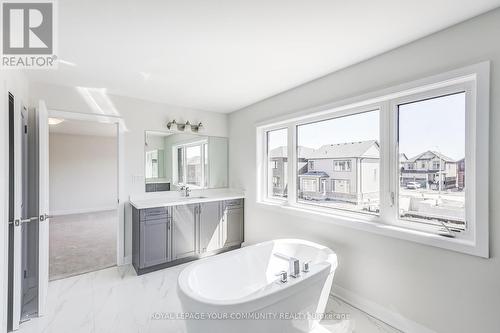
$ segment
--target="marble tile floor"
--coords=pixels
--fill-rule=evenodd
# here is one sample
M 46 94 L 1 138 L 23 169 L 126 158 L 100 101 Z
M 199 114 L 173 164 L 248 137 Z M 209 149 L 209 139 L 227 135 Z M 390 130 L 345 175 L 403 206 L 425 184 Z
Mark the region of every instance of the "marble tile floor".
M 49 282 L 48 311 L 47 316 L 32 319 L 22 324 L 19 333 L 95 333 L 100 332 L 139 333 L 146 332 L 185 333 L 185 326 L 182 320 L 158 320 L 154 318 L 155 313 L 178 312 L 182 310 L 178 299 L 176 283 L 178 275 L 187 264 L 137 276 L 131 265 L 110 268 Z M 321 333 L 394 333 L 399 331 L 371 317 L 336 298 L 331 296 L 327 309 L 343 316 L 341 320 L 324 321 Z

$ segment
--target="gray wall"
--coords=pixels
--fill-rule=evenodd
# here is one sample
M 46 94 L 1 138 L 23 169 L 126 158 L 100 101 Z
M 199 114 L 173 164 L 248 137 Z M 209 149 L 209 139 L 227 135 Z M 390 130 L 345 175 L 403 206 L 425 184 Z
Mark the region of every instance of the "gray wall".
M 479 17 L 387 53 L 253 105 L 230 115 L 229 121 L 230 137 L 230 186 L 243 188 L 247 191 L 245 235 L 248 242 L 255 242 L 278 237 L 293 237 L 306 238 L 330 246 L 338 253 L 340 265 L 334 283 L 438 332 L 498 332 L 500 325 L 500 267 L 499 252 L 500 234 L 497 222 L 500 218 L 499 187 L 494 185 L 490 187 L 490 220 L 491 258 L 487 260 L 481 258 L 329 224 L 311 217 L 309 221 L 296 217 L 293 213 L 279 212 L 256 203 L 256 154 L 255 123 L 269 118 L 377 90 L 486 60 L 492 60 L 490 135 L 490 184 L 500 184 L 500 144 L 500 118 L 499 114 L 500 100 L 500 41 L 500 9 Z

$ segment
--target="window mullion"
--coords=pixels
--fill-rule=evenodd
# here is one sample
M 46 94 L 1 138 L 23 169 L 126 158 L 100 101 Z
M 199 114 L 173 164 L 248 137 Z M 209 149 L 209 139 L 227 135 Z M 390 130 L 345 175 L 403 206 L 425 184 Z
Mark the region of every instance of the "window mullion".
M 385 223 L 390 223 L 392 210 L 391 201 L 392 182 L 391 179 L 391 166 L 392 156 L 394 153 L 392 147 L 392 129 L 391 112 L 389 103 L 385 102 L 380 104 L 380 180 L 380 220 Z
M 288 150 L 287 148 L 288 160 L 288 203 L 292 205 L 296 203 L 297 187 L 297 153 L 296 144 L 297 140 L 296 135 L 296 127 L 295 123 L 288 124 Z
M 395 118 L 396 114 L 393 110 L 390 102 L 385 102 L 380 104 L 380 165 L 381 169 L 380 176 L 380 217 L 382 222 L 391 224 L 394 223 L 397 209 L 397 204 L 395 201 L 395 182 L 394 178 L 397 177 L 398 173 L 394 168 L 395 164 L 398 159 L 398 155 L 396 146 L 395 123 Z

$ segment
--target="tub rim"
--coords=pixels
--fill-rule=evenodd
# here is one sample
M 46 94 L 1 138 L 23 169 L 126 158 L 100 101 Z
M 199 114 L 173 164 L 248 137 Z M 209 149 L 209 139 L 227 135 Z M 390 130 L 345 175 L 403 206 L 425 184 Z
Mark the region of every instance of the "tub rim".
M 225 300 L 220 300 L 204 297 L 190 287 L 188 281 L 189 276 L 194 269 L 200 265 L 206 265 L 209 260 L 221 260 L 224 256 L 234 255 L 234 250 L 198 261 L 192 263 L 181 271 L 177 280 L 177 285 L 180 292 L 188 298 L 196 302 L 211 306 L 231 306 L 245 304 L 268 298 L 280 292 L 293 293 L 314 282 L 325 274 L 326 275 L 333 274 L 338 266 L 338 261 L 336 253 L 328 247 L 317 243 L 301 239 L 285 238 L 261 242 L 243 247 L 235 251 L 243 251 L 253 246 L 264 246 L 273 243 L 290 243 L 301 244 L 317 248 L 320 250 L 326 250 L 328 259 L 314 266 L 320 266 L 317 270 L 313 271 L 305 278 L 299 280 L 291 279 L 279 289 L 272 290 L 261 293 L 251 294 L 241 298 Z

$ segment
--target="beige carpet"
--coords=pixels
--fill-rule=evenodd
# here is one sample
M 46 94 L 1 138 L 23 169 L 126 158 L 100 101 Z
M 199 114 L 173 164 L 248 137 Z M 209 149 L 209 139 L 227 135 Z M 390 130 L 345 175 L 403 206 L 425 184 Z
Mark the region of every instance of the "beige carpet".
M 117 219 L 117 212 L 114 210 L 93 213 L 58 216 L 51 219 L 49 230 L 50 240 L 49 279 L 54 280 L 97 270 L 116 265 Z

